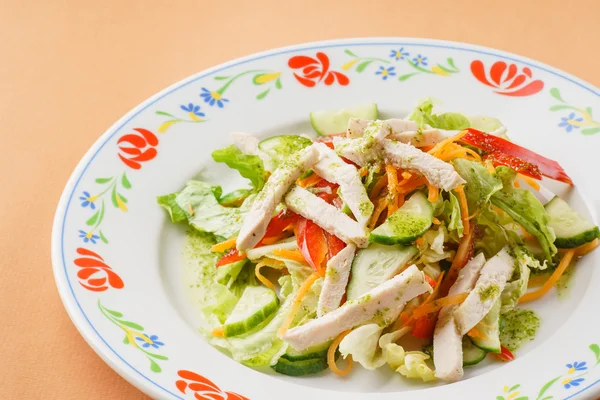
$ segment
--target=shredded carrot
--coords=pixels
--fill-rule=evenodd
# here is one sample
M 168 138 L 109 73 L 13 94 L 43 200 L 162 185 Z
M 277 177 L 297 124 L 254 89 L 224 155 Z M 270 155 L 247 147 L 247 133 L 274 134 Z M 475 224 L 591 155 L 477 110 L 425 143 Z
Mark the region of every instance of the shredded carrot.
M 413 176 L 412 173 L 405 171 L 401 173 L 401 175 L 404 180 L 408 180 Z
M 441 223 L 441 221 L 435 217 L 433 217 L 433 224 L 438 225 L 442 224 Z
M 302 255 L 300 251 L 296 250 L 291 250 L 279 248 L 272 251 L 274 255 L 289 259 L 295 261 L 302 263 L 306 263 L 305 259 Z
M 464 190 L 463 185 L 460 185 L 454 189 L 458 195 L 459 203 L 461 211 L 461 215 L 463 222 L 463 232 L 464 236 L 469 235 L 469 231 L 470 227 L 469 221 L 467 218 L 469 214 L 468 205 L 466 197 Z
M 388 216 L 395 212 L 397 208 L 396 204 L 396 200 L 398 192 L 398 181 L 397 172 L 396 168 L 391 165 L 387 165 L 385 166 L 387 178 L 388 196 L 389 196 L 388 207 Z
M 518 180 L 514 180 L 513 184 L 515 188 L 520 188 L 520 184 Z
M 599 239 L 597 238 L 591 242 L 581 246 L 574 249 L 577 256 L 582 256 L 590 252 L 596 248 L 599 244 Z
M 469 234 L 464 234 L 459 243 L 459 246 L 447 275 L 447 279 L 443 283 L 443 288 L 440 293 L 447 294 L 449 289 L 453 285 L 457 278 L 460 271 L 468 261 L 469 254 L 471 253 L 472 248 L 473 230 L 469 229 Z
M 523 226 L 519 225 L 519 227 L 521 230 L 524 236 L 529 239 L 534 239 L 535 237 L 526 230 Z
M 306 279 L 300 287 L 292 304 L 289 312 L 286 318 L 280 327 L 278 331 L 278 336 L 280 337 L 288 330 L 301 306 L 303 299 L 308 292 L 312 288 L 313 283 L 321 276 L 315 272 Z
M 533 292 L 529 292 L 524 295 L 519 299 L 519 303 L 524 303 L 530 301 L 535 300 L 543 296 L 553 287 L 569 265 L 575 254 L 575 250 L 571 249 L 565 253 L 556 269 L 550 277 L 544 284 L 541 288 Z
M 189 205 L 189 212 L 190 216 L 193 216 L 194 214 L 194 210 L 191 203 Z
M 428 152 L 434 148 L 436 146 L 432 145 L 427 145 L 429 146 L 424 146 L 419 148 L 424 152 Z M 414 147 L 418 147 L 420 146 L 416 146 Z
M 485 336 L 476 326 L 470 330 L 467 334 L 467 336 L 474 338 L 478 338 L 485 339 L 487 338 L 486 334 Z
M 429 303 L 425 303 L 417 308 L 413 313 L 413 316 L 415 319 L 435 312 L 446 306 L 458 304 L 462 303 L 468 295 L 468 293 L 460 293 L 440 298 Z
M 478 153 L 471 149 L 463 147 L 464 151 L 468 154 L 470 155 L 478 161 L 481 162 L 481 157 Z
M 474 218 L 479 214 L 480 210 L 481 209 L 479 209 L 474 212 L 476 213 L 474 213 L 470 216 L 467 217 L 467 221 L 468 219 L 469 221 Z
M 350 373 L 352 369 L 353 363 L 352 357 L 350 354 L 347 358 L 347 365 L 346 369 L 342 370 L 338 368 L 336 363 L 335 358 L 336 351 L 339 345 L 346 335 L 347 336 L 352 330 L 348 330 L 343 332 L 334 339 L 330 345 L 328 349 L 327 356 L 327 361 L 328 365 L 332 372 L 339 376 L 344 376 Z
M 277 242 L 283 239 L 288 236 L 287 234 L 283 233 L 269 238 L 263 238 L 261 242 L 262 242 L 262 245 L 269 245 Z
M 398 321 L 397 319 L 391 331 L 395 331 L 401 328 L 403 328 L 411 324 L 416 318 L 414 314 L 415 310 L 427 304 L 434 299 L 438 292 L 445 273 L 445 271 L 442 271 L 437 280 L 432 292 L 428 296 L 422 304 L 413 311 L 409 318 L 402 322 L 399 317 Z
M 319 175 L 318 175 L 314 173 L 304 179 L 296 181 L 298 185 L 305 188 L 313 186 L 317 183 L 322 179 Z
M 370 199 L 373 200 L 377 198 L 381 192 L 381 191 L 387 184 L 387 174 L 383 174 L 377 181 L 373 186 L 369 195 Z
M 255 275 L 257 279 L 267 287 L 273 290 L 275 290 L 275 288 L 274 284 L 261 274 L 260 269 L 265 266 L 268 266 L 263 262 L 258 262 L 260 263 L 256 264 L 255 271 Z
M 541 190 L 540 189 L 540 184 L 534 179 L 528 176 L 526 176 L 522 174 L 517 174 L 518 178 L 522 180 L 528 184 L 531 188 L 537 191 Z
M 216 337 L 224 337 L 224 331 L 222 327 L 217 327 L 212 331 L 212 335 Z
M 223 252 L 231 248 L 235 247 L 237 237 L 234 237 L 229 239 L 222 242 L 216 244 L 211 247 L 211 252 Z
M 458 140 L 468 133 L 468 131 L 464 130 L 463 130 L 456 135 L 450 138 L 448 138 L 442 141 L 435 145 L 433 149 L 429 150 L 428 153 L 435 156 L 440 153 L 442 149 L 443 149 L 448 145 Z
M 381 198 L 378 203 L 377 206 L 374 211 L 370 221 L 369 224 L 369 229 L 373 230 L 380 216 L 387 206 L 389 201 L 385 198 Z
M 363 167 L 360 168 L 359 171 L 358 170 L 360 176 L 363 177 L 367 175 L 368 175 L 368 168 L 363 166 Z
M 419 237 L 419 238 L 415 240 L 415 244 L 419 247 L 422 247 L 424 243 L 424 239 L 423 237 Z
M 400 185 L 400 193 L 409 193 L 421 186 L 427 184 L 427 180 L 423 177 L 419 177 L 421 178 L 414 178 L 412 179 L 408 182 L 406 184 Z
M 428 201 L 432 203 L 436 202 L 437 201 L 439 196 L 439 192 L 438 188 L 428 183 L 427 185 L 428 187 Z

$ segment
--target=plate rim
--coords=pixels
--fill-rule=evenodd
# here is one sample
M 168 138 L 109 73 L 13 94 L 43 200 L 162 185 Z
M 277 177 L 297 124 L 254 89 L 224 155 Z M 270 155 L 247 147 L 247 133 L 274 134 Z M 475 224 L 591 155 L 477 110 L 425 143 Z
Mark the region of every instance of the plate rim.
M 212 66 L 184 78 L 170 85 L 144 100 L 127 112 L 100 135 L 80 159 L 66 183 L 57 205 L 52 226 L 51 241 L 51 258 L 54 278 L 62 302 L 71 320 L 80 334 L 101 359 L 105 362 L 118 374 L 139 390 L 154 398 L 159 398 L 166 393 L 178 399 L 182 397 L 154 381 L 129 363 L 101 336 L 87 316 L 76 296 L 66 276 L 67 266 L 63 245 L 63 236 L 67 211 L 74 195 L 74 190 L 90 165 L 103 148 L 123 126 L 153 104 L 177 90 L 198 80 L 215 73 L 235 66 L 273 56 L 306 50 L 315 50 L 353 45 L 413 45 L 462 51 L 497 57 L 534 67 L 564 79 L 600 98 L 600 88 L 572 74 L 537 60 L 511 52 L 490 47 L 463 42 L 424 38 L 386 36 L 388 37 L 367 37 L 347 38 L 308 42 L 279 47 L 254 53 Z M 576 396 L 598 384 L 600 380 L 573 394 L 567 398 Z

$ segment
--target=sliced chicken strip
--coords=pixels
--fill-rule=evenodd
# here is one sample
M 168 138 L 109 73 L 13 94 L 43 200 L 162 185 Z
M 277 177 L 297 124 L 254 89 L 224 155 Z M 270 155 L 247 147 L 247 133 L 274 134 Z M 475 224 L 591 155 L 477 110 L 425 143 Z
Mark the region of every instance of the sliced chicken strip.
M 334 139 L 334 146 L 337 153 L 342 156 L 362 166 L 376 159 L 378 155 L 379 148 L 381 143 L 390 132 L 390 128 L 384 124 L 384 121 L 376 120 L 369 123 L 365 129 L 362 137 L 355 139 L 351 139 L 336 137 Z
M 328 232 L 336 236 L 348 244 L 355 244 L 360 247 L 367 247 L 369 243 L 366 235 L 365 228 L 335 207 L 326 202 L 305 189 L 296 186 L 285 196 L 285 203 L 290 210 L 312 221 Z
M 440 311 L 436 325 L 433 339 L 434 353 L 435 376 L 439 379 L 450 382 L 458 380 L 463 376 L 463 367 L 462 336 L 457 329 L 453 314 L 457 305 L 443 307 Z M 456 281 L 447 294 L 452 295 L 471 291 L 475 285 L 481 270 L 486 261 L 483 253 L 480 253 L 468 262 L 460 272 Z
M 515 259 L 508 253 L 507 248 L 503 248 L 500 252 L 485 263 L 475 286 L 463 303 L 454 311 L 454 316 L 459 334 L 464 335 L 479 323 L 490 310 L 495 302 L 500 296 L 515 267 Z
M 304 172 L 312 166 L 317 161 L 319 152 L 312 145 L 298 152 L 274 171 L 261 191 L 257 196 L 248 213 L 245 219 L 236 241 L 236 246 L 238 250 L 242 251 L 253 248 L 260 240 L 264 235 L 268 224 L 272 217 L 276 207 L 288 190 L 300 176 Z
M 430 184 L 447 191 L 454 189 L 459 185 L 467 182 L 457 173 L 452 165 L 441 160 L 410 145 L 387 139 L 383 141 L 383 150 L 386 161 L 400 168 L 406 169 L 415 170 L 421 173 L 426 177 Z
M 373 211 L 374 207 L 369 198 L 361 179 L 357 169 L 353 166 L 345 162 L 338 156 L 336 152 L 322 143 L 314 143 L 319 153 L 319 161 L 313 166 L 313 170 L 320 176 L 326 180 L 340 185 L 341 197 L 348 206 L 356 219 L 363 227 L 367 225 Z
M 403 308 L 407 301 L 432 289 L 426 281 L 423 273 L 413 264 L 402 273 L 383 283 L 355 300 L 346 303 L 337 309 L 328 313 L 321 317 L 310 321 L 303 325 L 290 329 L 281 338 L 298 351 L 302 351 L 311 346 L 323 343 L 334 338 L 344 331 L 355 327 L 372 319 L 379 313 L 389 310 Z
M 394 140 L 404 143 L 413 145 L 417 147 L 421 147 L 434 145 L 448 137 L 455 135 L 458 131 L 449 131 L 432 128 L 427 124 L 424 129 L 419 129 L 417 124 L 413 121 L 405 119 L 389 119 L 383 121 L 385 127 L 389 129 L 388 138 Z M 372 121 L 355 118 L 351 118 L 348 123 L 347 133 L 346 137 L 351 138 L 358 138 L 362 137 L 365 130 Z
M 348 245 L 328 261 L 325 277 L 319 299 L 317 309 L 317 316 L 320 317 L 333 310 L 338 308 L 345 292 L 353 260 L 356 250 L 356 246 L 352 245 Z

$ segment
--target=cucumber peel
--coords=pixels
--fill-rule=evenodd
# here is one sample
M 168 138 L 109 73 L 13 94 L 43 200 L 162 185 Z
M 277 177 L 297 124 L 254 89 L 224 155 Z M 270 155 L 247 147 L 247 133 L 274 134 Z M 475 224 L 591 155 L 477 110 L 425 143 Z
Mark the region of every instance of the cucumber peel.
M 237 336 L 249 332 L 260 325 L 276 312 L 279 307 L 279 301 L 275 291 L 263 286 L 248 286 L 244 291 L 238 302 L 226 320 L 223 326 L 223 333 L 225 337 Z
M 479 348 L 488 352 L 497 353 L 501 353 L 501 347 L 499 335 L 499 325 L 501 305 L 501 299 L 499 298 L 494 304 L 488 313 L 475 327 L 477 334 L 476 336 L 469 336 L 469 338 L 473 344 Z
M 378 109 L 376 104 L 373 103 L 367 104 L 350 107 L 339 110 L 329 110 L 314 112 L 310 113 L 311 124 L 319 136 L 325 136 L 342 133 L 346 132 L 348 124 L 349 118 L 357 118 L 370 120 L 374 120 L 378 118 Z
M 469 338 L 465 336 L 462 343 L 463 351 L 463 366 L 471 366 L 477 364 L 482 361 L 486 357 L 487 353 L 485 350 L 481 349 L 473 344 Z
M 581 246 L 592 241 L 600 236 L 600 229 L 576 211 L 565 201 L 556 196 L 545 206 L 546 211 L 550 217 L 550 221 L 548 225 L 553 229 L 556 236 L 554 244 L 559 248 L 573 248 Z

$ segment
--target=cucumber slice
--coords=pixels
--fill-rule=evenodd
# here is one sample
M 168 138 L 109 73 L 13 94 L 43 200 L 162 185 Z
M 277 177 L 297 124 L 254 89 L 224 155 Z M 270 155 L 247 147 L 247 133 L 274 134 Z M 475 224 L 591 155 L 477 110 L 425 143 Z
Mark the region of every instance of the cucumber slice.
M 301 136 L 293 135 L 282 135 L 270 137 L 259 142 L 258 146 L 260 150 L 269 155 L 276 165 L 280 165 L 284 161 L 292 154 L 309 146 L 313 143 L 310 139 Z
M 571 248 L 578 247 L 594 240 L 595 238 L 600 237 L 600 232 L 598 227 L 574 210 L 568 203 L 556 196 L 549 203 L 544 206 L 550 218 L 549 226 L 552 227 L 556 235 L 556 239 L 554 243 L 558 248 Z
M 424 194 L 420 192 L 415 192 L 406 202 L 403 206 L 387 218 L 385 222 L 370 233 L 369 241 L 372 242 L 391 245 L 392 244 L 409 244 L 421 236 L 429 229 L 432 224 L 433 218 L 433 207 Z
M 351 279 L 347 288 L 347 299 L 352 300 L 361 296 L 382 283 L 390 279 L 397 274 L 414 255 L 418 252 L 417 248 L 412 246 L 371 244 L 369 247 L 359 250 L 353 260 L 351 272 Z
M 486 316 L 477 324 L 475 328 L 478 334 L 476 337 L 469 336 L 469 338 L 475 346 L 488 352 L 497 353 L 501 352 L 499 333 L 499 325 L 501 305 L 501 301 L 499 298 L 494 304 Z
M 223 332 L 225 337 L 230 337 L 240 335 L 250 331 L 258 326 L 276 312 L 279 306 L 279 301 L 275 291 L 263 286 L 248 286 L 244 291 L 240 299 L 223 325 Z
M 278 361 L 272 368 L 278 373 L 290 376 L 300 376 L 318 373 L 328 368 L 326 357 L 316 358 L 298 361 L 290 361 L 282 357 Z
M 311 123 L 317 134 L 324 136 L 346 132 L 348 124 L 348 120 L 351 118 L 357 118 L 370 120 L 374 120 L 378 118 L 378 109 L 376 104 L 368 104 L 360 105 L 339 110 L 330 110 L 314 112 L 310 112 L 310 117 Z
M 301 361 L 313 359 L 321 359 L 325 358 L 331 342 L 326 342 L 326 343 L 319 345 L 312 346 L 302 352 L 295 351 L 290 345 L 285 353 L 281 357 L 289 361 L 295 362 L 296 361 Z
M 487 353 L 485 350 L 481 349 L 473 344 L 469 338 L 465 336 L 462 343 L 463 349 L 463 366 L 471 366 L 479 363 L 486 357 Z

